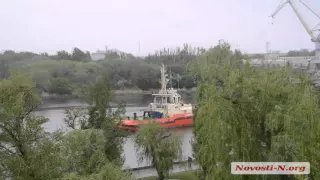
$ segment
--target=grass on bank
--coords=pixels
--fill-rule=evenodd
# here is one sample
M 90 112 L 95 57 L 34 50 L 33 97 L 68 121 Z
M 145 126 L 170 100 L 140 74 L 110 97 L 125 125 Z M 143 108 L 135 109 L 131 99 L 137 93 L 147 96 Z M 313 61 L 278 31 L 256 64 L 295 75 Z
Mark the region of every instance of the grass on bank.
M 195 174 L 195 172 L 193 169 L 192 171 L 188 171 L 176 173 L 172 173 L 169 177 L 171 179 L 187 180 L 196 180 L 197 178 Z M 153 176 L 149 177 L 142 178 L 139 180 L 157 180 L 157 177 L 156 176 Z

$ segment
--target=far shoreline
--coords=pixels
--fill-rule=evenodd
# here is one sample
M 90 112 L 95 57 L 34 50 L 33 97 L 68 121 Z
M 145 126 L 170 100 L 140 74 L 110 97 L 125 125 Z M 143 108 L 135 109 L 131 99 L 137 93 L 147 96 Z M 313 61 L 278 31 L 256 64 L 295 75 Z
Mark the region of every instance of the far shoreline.
M 51 109 L 60 109 L 71 108 L 86 107 L 88 106 L 84 100 L 77 96 L 71 95 L 63 95 L 47 94 L 43 93 L 42 98 L 42 103 L 36 109 L 36 111 L 39 111 Z M 152 93 L 155 93 L 159 90 L 114 90 L 114 98 L 115 98 L 111 103 L 113 108 L 117 107 L 117 105 L 121 100 L 117 99 L 119 98 L 121 99 L 126 98 L 134 98 L 131 101 L 132 104 L 127 104 L 128 108 L 133 106 L 133 102 L 136 97 L 139 98 L 138 96 L 151 96 Z M 181 89 L 177 92 L 191 94 L 195 93 L 196 89 Z M 57 105 L 52 106 L 49 104 L 53 104 L 52 103 Z
M 159 91 L 158 89 L 148 90 L 132 90 L 128 89 L 130 90 L 114 90 L 115 95 L 130 94 L 152 94 Z M 189 89 L 185 89 L 185 88 L 183 89 L 177 89 L 179 93 L 180 92 L 195 92 L 196 90 L 196 88 Z
M 150 95 L 158 91 L 159 90 L 154 89 L 150 90 L 133 90 L 127 89 L 129 90 L 115 90 L 113 91 L 115 96 L 120 95 Z M 60 95 L 54 94 L 42 93 L 41 97 L 43 101 L 44 100 L 67 100 L 78 99 L 80 98 L 76 95 Z M 196 91 L 196 88 L 191 88 L 193 89 L 178 89 L 178 92 L 191 92 L 191 93 Z

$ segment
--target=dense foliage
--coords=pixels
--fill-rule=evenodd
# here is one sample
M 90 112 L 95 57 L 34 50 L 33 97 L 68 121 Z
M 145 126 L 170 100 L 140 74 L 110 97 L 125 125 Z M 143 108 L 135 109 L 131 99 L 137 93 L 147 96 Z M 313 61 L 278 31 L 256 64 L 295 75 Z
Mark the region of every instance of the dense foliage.
M 297 51 L 299 50 L 290 50 L 287 54 L 287 56 L 291 57 L 300 56 L 315 56 L 315 51 L 313 50 L 314 51 L 310 51 L 306 49 L 300 49 L 302 50 Z
M 160 63 L 164 63 L 170 70 L 172 77 L 172 86 L 176 88 L 191 88 L 195 86 L 193 79 L 184 73 L 185 67 L 187 63 L 193 60 L 201 53 L 205 51 L 203 48 L 194 48 L 185 44 L 183 49 L 178 48 L 174 50 L 166 49 L 158 51 L 143 58 L 135 57 L 130 54 L 122 52 L 108 50 L 105 54 L 105 58 L 97 61 L 91 60 L 90 53 L 82 51 L 78 48 L 74 48 L 72 53 L 63 50 L 59 51 L 54 55 L 49 55 L 45 53 L 38 54 L 29 52 L 16 52 L 8 50 L 0 54 L 0 78 L 5 78 L 9 77 L 10 71 L 21 71 L 31 76 L 36 84 L 37 89 L 43 92 L 52 93 L 62 95 L 71 95 L 69 94 L 79 95 L 79 90 L 85 85 L 96 80 L 103 73 L 107 72 L 113 89 L 135 89 L 146 90 L 159 88 L 159 84 L 160 72 L 159 67 Z
M 0 53 L 0 78 L 8 78 L 10 70 L 17 70 L 22 71 L 30 75 L 36 83 L 37 89 L 43 92 L 58 94 L 71 94 L 78 95 L 78 91 L 85 85 L 93 81 L 104 72 L 108 72 L 110 81 L 113 89 L 135 89 L 146 90 L 159 88 L 159 76 L 160 78 L 159 65 L 162 63 L 168 67 L 171 75 L 171 85 L 175 88 L 191 88 L 196 86 L 196 80 L 184 72 L 189 62 L 193 62 L 201 55 L 208 50 L 201 47 L 193 47 L 185 43 L 182 47 L 178 47 L 174 49 L 164 48 L 153 53 L 143 58 L 134 56 L 131 54 L 113 50 L 107 50 L 103 59 L 96 61 L 92 60 L 89 52 L 83 51 L 78 48 L 74 48 L 70 54 L 68 51 L 62 50 L 58 51 L 55 55 L 49 55 L 45 53 L 38 54 L 30 52 L 16 52 L 9 50 Z M 302 49 L 298 51 L 289 51 L 286 56 L 303 56 L 314 55 L 314 51 L 309 52 L 308 50 Z M 264 54 L 251 54 L 250 58 L 264 58 Z
M 84 98 L 90 106 L 87 109 L 79 108 L 66 109 L 66 116 L 65 121 L 67 125 L 73 129 L 77 129 L 88 130 L 86 129 L 102 130 L 100 136 L 103 137 L 103 142 L 108 142 L 103 145 L 103 151 L 106 155 L 107 160 L 117 164 L 122 165 L 123 161 L 122 153 L 123 149 L 124 137 L 125 133 L 120 130 L 117 125 L 124 115 L 125 109 L 123 104 L 119 104 L 118 108 L 114 111 L 112 111 L 110 104 L 113 95 L 107 75 L 103 75 L 96 80 L 96 82 L 90 84 L 84 88 L 82 93 Z M 95 138 L 98 135 L 94 135 Z
M 88 87 L 86 97 L 93 104 L 86 110 L 68 110 L 65 121 L 69 126 L 75 128 L 80 127 L 80 129 L 69 131 L 58 131 L 51 133 L 45 131 L 42 126 L 49 119 L 39 116 L 32 115 L 33 110 L 41 103 L 41 99 L 31 78 L 18 74 L 14 74 L 7 79 L 0 80 L 0 179 L 34 180 L 73 179 L 121 180 L 134 179 L 129 173 L 124 173 L 121 171 L 122 159 L 123 134 L 120 133 L 115 123 L 123 112 L 123 107 L 114 112 L 109 110 L 109 100 L 112 94 L 106 77 L 102 77 Z M 79 126 L 75 125 L 78 120 L 82 123 Z M 106 95 L 101 97 L 98 95 Z
M 51 178 L 56 177 L 60 172 L 55 167 L 60 166 L 61 161 L 54 161 L 55 157 L 54 151 L 58 148 L 54 142 L 55 138 L 53 138 L 51 134 L 44 132 L 41 126 L 43 123 L 47 122 L 47 119 L 43 117 L 34 117 L 31 113 L 37 106 L 40 102 L 40 99 L 36 92 L 31 80 L 20 75 L 14 75 L 9 79 L 0 81 L 0 144 L 0 173 L 1 179 L 7 177 L 11 177 L 15 179 L 48 179 L 48 175 L 46 169 L 38 167 L 46 167 L 51 170 Z M 51 141 L 47 141 L 52 138 L 54 139 Z
M 311 179 L 320 179 L 320 154 L 315 150 L 319 147 L 320 129 L 318 96 L 312 90 L 311 82 L 304 75 L 296 75 L 289 67 L 277 70 L 263 69 L 255 70 L 247 64 L 242 65 L 238 63 L 240 59 L 236 52 L 231 51 L 228 43 L 221 43 L 200 57 L 196 65 L 197 70 L 195 74 L 199 78 L 198 97 L 199 108 L 196 113 L 195 125 L 194 129 L 195 137 L 194 147 L 196 158 L 202 169 L 203 177 L 207 179 L 258 179 L 304 179 L 304 176 L 275 175 L 271 176 L 262 175 L 252 176 L 235 176 L 230 173 L 230 162 L 311 162 Z
M 181 149 L 181 142 L 180 137 L 168 133 L 168 131 L 164 129 L 159 125 L 151 122 L 151 123 L 142 126 L 138 133 L 136 137 L 135 142 L 137 146 L 137 151 L 141 162 L 146 158 L 150 161 L 155 168 L 158 174 L 158 179 L 162 180 L 169 177 L 169 170 L 173 169 L 173 164 L 175 160 L 181 159 L 182 150 Z

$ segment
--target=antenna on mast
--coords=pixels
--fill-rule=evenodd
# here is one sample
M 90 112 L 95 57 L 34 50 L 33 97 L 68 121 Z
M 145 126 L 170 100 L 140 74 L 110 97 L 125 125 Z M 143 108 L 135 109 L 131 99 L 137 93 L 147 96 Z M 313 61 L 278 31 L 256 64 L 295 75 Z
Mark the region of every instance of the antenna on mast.
M 171 90 L 173 88 L 172 83 L 172 72 L 171 74 L 172 70 L 171 72 L 171 66 L 170 68 L 170 80 Z
M 161 69 L 161 82 L 160 80 L 161 84 L 161 91 L 160 89 L 161 94 L 166 94 L 167 91 L 166 86 L 168 81 L 166 77 L 166 72 L 164 64 L 162 64 Z

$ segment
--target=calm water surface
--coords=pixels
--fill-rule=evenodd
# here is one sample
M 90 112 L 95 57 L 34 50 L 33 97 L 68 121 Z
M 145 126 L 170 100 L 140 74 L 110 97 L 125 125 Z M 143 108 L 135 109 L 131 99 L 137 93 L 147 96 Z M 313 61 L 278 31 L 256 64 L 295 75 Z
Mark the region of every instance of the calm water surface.
M 49 119 L 49 122 L 43 125 L 46 131 L 52 132 L 61 128 L 66 128 L 66 127 L 63 121 L 64 117 L 65 117 L 64 112 L 67 107 L 84 107 L 88 105 L 80 100 L 70 100 L 65 102 L 49 101 L 45 101 L 34 114 L 46 117 Z M 125 102 L 127 106 L 126 111 L 126 116 L 133 116 L 133 112 L 137 112 L 137 116 L 142 115 L 142 110 L 147 108 L 148 104 L 151 102 L 152 98 L 150 95 L 123 95 L 119 96 L 115 96 L 111 105 L 115 105 L 120 102 Z M 126 140 L 124 146 L 124 152 L 125 160 L 124 167 L 132 168 L 150 165 L 150 163 L 146 161 L 138 164 L 138 158 L 136 154 L 136 149 L 134 143 L 134 135 L 130 135 Z M 192 151 L 191 147 L 190 142 L 193 136 L 191 128 L 181 128 L 177 129 L 169 129 L 174 133 L 181 135 L 183 155 L 184 159 L 187 159 L 188 156 L 192 156 Z M 186 103 L 195 103 L 194 98 L 195 96 L 182 94 L 183 98 Z

